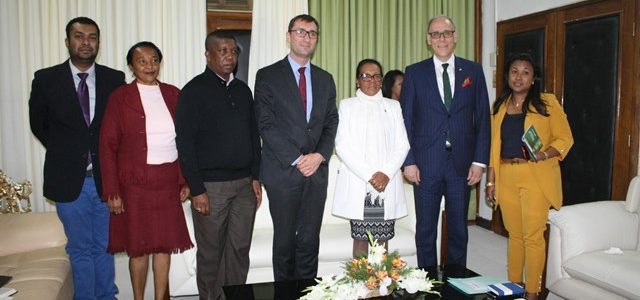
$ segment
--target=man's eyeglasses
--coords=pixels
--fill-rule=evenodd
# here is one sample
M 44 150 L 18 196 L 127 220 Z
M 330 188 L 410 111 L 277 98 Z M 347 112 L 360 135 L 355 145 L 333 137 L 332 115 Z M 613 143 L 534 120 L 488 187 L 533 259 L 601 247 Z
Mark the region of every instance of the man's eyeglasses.
M 360 79 L 366 82 L 369 82 L 374 81 L 378 82 L 382 81 L 383 77 L 381 74 L 372 74 L 362 73 L 357 77 Z
M 429 32 L 428 34 L 431 38 L 432 39 L 438 39 L 443 37 L 446 39 L 452 38 L 454 35 L 455 31 L 444 31 L 442 32 Z
M 314 31 L 309 31 L 299 28 L 301 29 L 297 29 L 289 30 L 289 32 L 294 34 L 296 37 L 301 38 L 305 38 L 305 36 L 309 36 L 310 39 L 317 39 L 319 34 L 318 32 Z

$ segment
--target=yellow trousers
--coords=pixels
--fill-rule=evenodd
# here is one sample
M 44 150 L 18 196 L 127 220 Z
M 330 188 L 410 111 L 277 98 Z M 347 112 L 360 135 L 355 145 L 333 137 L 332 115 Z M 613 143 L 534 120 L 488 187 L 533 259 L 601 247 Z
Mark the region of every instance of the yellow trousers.
M 534 161 L 520 164 L 500 163 L 500 179 L 496 184 L 496 188 L 500 189 L 501 198 L 499 203 L 505 226 L 509 234 L 508 245 L 508 279 L 513 282 L 523 282 L 523 268 L 525 276 L 525 290 L 530 293 L 536 293 L 541 290 L 542 276 L 545 263 L 545 241 L 543 236 L 546 226 L 550 204 L 545 198 L 530 168 Z

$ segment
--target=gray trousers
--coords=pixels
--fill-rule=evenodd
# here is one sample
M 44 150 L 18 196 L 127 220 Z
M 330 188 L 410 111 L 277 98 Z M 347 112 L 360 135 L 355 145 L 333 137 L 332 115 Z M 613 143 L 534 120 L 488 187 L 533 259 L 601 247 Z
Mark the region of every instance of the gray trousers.
M 210 216 L 205 216 L 195 211 L 192 204 L 193 221 L 197 246 L 197 282 L 200 299 L 214 300 L 225 299 L 221 288 L 226 285 L 245 284 L 249 267 L 249 254 L 256 211 L 256 199 L 251 187 L 252 178 L 248 177 L 243 179 L 221 182 L 205 182 L 210 204 Z

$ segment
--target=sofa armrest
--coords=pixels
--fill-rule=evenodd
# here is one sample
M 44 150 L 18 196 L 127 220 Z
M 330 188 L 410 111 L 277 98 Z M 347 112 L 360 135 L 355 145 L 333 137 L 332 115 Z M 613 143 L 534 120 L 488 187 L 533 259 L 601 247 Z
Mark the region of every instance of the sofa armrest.
M 196 264 L 197 244 L 195 240 L 190 200 L 183 202 L 182 206 L 189 235 L 194 247 L 181 253 L 175 253 L 171 255 L 171 267 L 169 271 L 169 286 L 170 296 L 181 296 L 197 294 L 196 275 Z
M 0 215 L 0 235 L 1 239 L 0 256 L 2 256 L 42 249 L 62 246 L 66 244 L 67 240 L 62 224 L 55 212 L 48 212 L 46 213 L 5 214 Z
M 410 184 L 404 181 L 403 185 L 405 192 L 405 196 L 407 208 L 407 216 L 401 218 L 396 221 L 396 226 L 402 227 L 410 230 L 415 232 L 416 227 L 415 204 L 413 188 L 414 187 Z
M 598 202 L 585 203 L 562 207 L 559 211 L 550 211 L 549 216 L 549 223 L 551 227 L 551 233 L 557 231 L 552 238 L 559 238 L 562 262 L 582 253 L 607 249 L 612 246 L 622 249 L 635 249 L 638 242 L 638 231 L 639 217 L 637 213 L 632 213 L 626 210 L 624 201 L 600 201 Z

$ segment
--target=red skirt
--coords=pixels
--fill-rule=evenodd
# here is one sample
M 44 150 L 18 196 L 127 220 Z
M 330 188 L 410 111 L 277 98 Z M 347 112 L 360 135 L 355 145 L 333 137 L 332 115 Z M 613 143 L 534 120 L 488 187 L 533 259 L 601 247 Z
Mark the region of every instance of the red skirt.
M 110 214 L 109 243 L 107 251 L 111 253 L 126 252 L 131 257 L 135 257 L 155 253 L 178 253 L 193 247 L 189 236 L 179 195 L 179 165 L 177 161 L 160 165 L 147 165 L 147 183 L 140 185 L 127 185 L 121 184 L 121 195 L 124 205 L 124 213 L 118 215 Z

